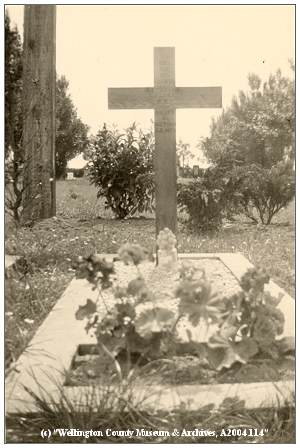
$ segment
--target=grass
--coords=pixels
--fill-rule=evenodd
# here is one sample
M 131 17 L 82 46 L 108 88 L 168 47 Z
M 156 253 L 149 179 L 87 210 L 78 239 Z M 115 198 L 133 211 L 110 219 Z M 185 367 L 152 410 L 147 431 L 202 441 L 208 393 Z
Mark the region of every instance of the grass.
M 135 218 L 124 220 L 113 219 L 111 212 L 104 209 L 104 199 L 97 199 L 95 188 L 89 185 L 87 179 L 72 181 L 57 181 L 57 217 L 39 222 L 31 228 L 14 227 L 12 221 L 6 225 L 6 253 L 22 256 L 22 261 L 16 270 L 11 270 L 10 278 L 6 282 L 6 359 L 8 364 L 19 356 L 38 327 L 73 276 L 72 264 L 75 258 L 80 255 L 88 255 L 95 251 L 99 253 L 115 253 L 123 242 L 138 243 L 153 251 L 155 246 L 155 223 L 153 217 Z M 292 204 L 280 213 L 273 224 L 269 226 L 258 226 L 244 222 L 238 221 L 218 232 L 206 233 L 191 232 L 185 225 L 183 215 L 179 215 L 178 246 L 180 252 L 242 252 L 255 266 L 264 266 L 273 279 L 289 293 L 294 296 L 295 271 L 294 262 L 294 208 Z
M 51 430 L 51 437 L 46 441 L 52 443 L 239 443 L 295 443 L 295 408 L 288 405 L 280 409 L 274 408 L 249 410 L 245 408 L 245 403 L 237 399 L 225 399 L 217 410 L 213 404 L 206 405 L 195 411 L 189 410 L 188 405 L 180 406 L 171 411 L 148 411 L 143 408 L 142 401 L 135 401 L 130 392 L 131 385 L 122 386 L 122 391 L 109 386 L 101 392 L 97 389 L 91 389 L 86 395 L 76 402 L 72 401 L 61 389 L 59 400 L 55 402 L 48 396 L 46 391 L 41 395 L 35 396 L 38 412 L 24 416 L 9 416 L 7 420 L 7 442 L 36 443 L 46 442 L 41 435 L 41 429 Z M 67 429 L 75 428 L 83 433 L 69 436 L 59 434 L 56 428 Z M 114 431 L 125 431 L 129 429 L 133 430 L 131 436 L 124 434 L 110 435 Z M 195 434 L 195 428 L 206 431 L 210 431 L 210 436 Z M 232 429 L 241 430 L 241 434 L 233 433 Z M 159 435 L 151 435 L 152 431 L 160 431 Z M 139 434 L 137 430 L 145 430 L 146 434 Z M 93 436 L 89 431 L 98 431 Z M 111 430 L 110 434 L 106 433 L 107 429 Z
M 257 226 L 241 220 L 218 232 L 208 233 L 191 233 L 185 225 L 183 215 L 179 213 L 178 246 L 180 252 L 241 252 L 254 264 L 264 266 L 275 281 L 292 295 L 294 294 L 295 273 L 294 259 L 295 255 L 294 232 L 294 220 L 295 212 L 293 203 L 281 212 L 274 218 L 274 223 L 269 226 Z M 70 182 L 58 182 L 57 189 L 58 212 L 61 216 L 70 218 L 80 225 L 81 231 L 76 235 L 80 238 L 85 236 L 87 227 L 89 227 L 89 238 L 94 240 L 97 250 L 101 252 L 115 252 L 123 241 L 138 242 L 150 249 L 154 247 L 155 241 L 155 231 L 153 217 L 148 215 L 145 219 L 129 219 L 125 221 L 111 220 L 113 217 L 111 212 L 104 209 L 104 200 L 97 200 L 96 190 L 85 180 Z M 110 239 L 106 238 L 109 233 Z
M 114 219 L 111 212 L 105 209 L 103 199 L 97 199 L 95 188 L 89 185 L 87 179 L 57 182 L 57 217 L 37 223 L 31 228 L 17 227 L 10 221 L 6 225 L 6 253 L 20 255 L 21 261 L 7 273 L 5 293 L 5 358 L 8 371 L 12 368 L 19 355 L 28 344 L 37 329 L 74 275 L 72 264 L 77 255 L 88 255 L 92 252 L 105 253 L 115 253 L 123 242 L 138 243 L 153 251 L 155 244 L 155 222 L 153 216 L 135 217 L 123 221 Z M 289 293 L 294 296 L 295 271 L 294 260 L 294 206 L 292 204 L 277 216 L 271 226 L 258 226 L 239 220 L 225 227 L 218 232 L 198 233 L 187 228 L 184 215 L 179 213 L 178 238 L 178 247 L 180 252 L 241 252 L 255 265 L 265 267 L 273 279 Z M 282 417 L 282 410 L 277 415 L 273 409 L 264 418 L 275 427 L 273 432 L 278 434 L 273 440 L 278 441 L 284 438 L 291 440 L 289 432 L 293 426 L 291 420 L 292 411 L 288 411 L 288 417 Z

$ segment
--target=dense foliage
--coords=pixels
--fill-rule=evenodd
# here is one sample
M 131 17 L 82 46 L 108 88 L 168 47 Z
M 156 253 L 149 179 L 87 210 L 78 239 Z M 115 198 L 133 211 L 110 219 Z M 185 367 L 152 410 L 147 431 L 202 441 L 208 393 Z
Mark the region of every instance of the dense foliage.
M 77 319 L 87 319 L 86 331 L 94 331 L 101 347 L 115 364 L 119 375 L 122 380 L 122 370 L 118 362 L 122 353 L 127 353 L 127 361 L 131 363 L 138 356 L 147 362 L 174 355 L 192 354 L 198 357 L 210 367 L 218 371 L 231 368 L 235 363 L 244 364 L 255 359 L 281 359 L 285 353 L 294 349 L 293 341 L 289 339 L 278 340 L 284 329 L 284 315 L 278 308 L 281 298 L 272 297 L 263 287 L 269 282 L 269 277 L 264 270 L 250 269 L 241 279 L 239 292 L 230 297 L 223 297 L 213 292 L 204 270 L 197 273 L 192 265 L 183 264 L 178 266 L 180 278 L 180 282 L 171 294 L 179 300 L 176 310 L 158 297 L 159 292 L 151 290 L 151 285 L 147 285 L 138 267 L 144 261 L 149 259 L 149 253 L 139 246 L 127 244 L 119 249 L 118 258 L 126 264 L 136 266 L 138 276 L 129 282 L 126 288 L 118 284 L 114 262 L 109 262 L 97 255 L 78 259 L 77 276 L 81 278 L 87 278 L 99 292 L 98 301 L 104 301 L 106 312 L 98 312 L 97 303 L 88 298 L 86 305 L 80 307 L 76 314 Z M 207 340 L 196 341 L 189 329 L 189 342 L 183 341 L 177 332 L 178 322 L 185 317 L 193 327 L 206 328 Z M 108 306 L 101 291 L 110 288 L 115 298 L 114 303 Z M 166 248 L 165 241 L 169 236 L 164 230 L 160 235 L 158 242 L 159 249 Z M 166 269 L 159 264 L 156 269 Z
M 104 125 L 103 127 L 92 140 L 89 154 L 91 162 L 89 172 L 90 180 L 98 188 L 98 196 L 104 196 L 106 200 L 105 206 L 113 211 L 117 218 L 122 219 L 134 212 L 141 212 L 152 209 L 154 197 L 153 166 L 153 154 L 154 144 L 152 131 L 145 133 L 140 130 L 138 130 L 134 124 L 123 133 L 116 130 L 110 130 Z
M 264 224 L 270 224 L 275 214 L 288 205 L 295 195 L 295 173 L 293 167 L 293 163 L 291 160 L 283 161 L 275 163 L 271 168 L 264 168 L 258 165 L 254 164 L 244 167 L 239 167 L 231 172 L 231 177 L 236 179 L 237 175 L 241 179 L 239 193 L 241 209 L 246 216 L 256 223 L 260 222 Z
M 10 26 L 10 19 L 7 13 L 5 13 L 5 155 L 8 156 L 8 151 L 18 151 L 21 138 L 22 118 L 21 114 L 22 76 L 22 46 L 20 36 L 17 29 Z
M 294 155 L 295 116 L 295 96 L 294 81 L 283 76 L 279 69 L 275 75 L 271 74 L 267 82 L 263 83 L 259 77 L 253 74 L 249 75 L 249 92 L 240 91 L 238 97 L 233 98 L 231 106 L 220 115 L 217 119 L 212 121 L 210 137 L 201 141 L 201 148 L 211 162 L 219 164 L 230 163 L 236 165 L 242 165 L 255 163 L 265 168 L 269 168 L 283 159 L 284 155 Z
M 9 15 L 5 12 L 5 184 L 11 183 L 5 198 L 5 204 L 6 208 L 17 221 L 19 218 L 19 208 L 21 204 L 23 188 L 21 178 L 24 161 L 21 140 L 22 130 L 22 48 L 20 36 L 16 28 L 11 28 Z
M 188 212 L 190 222 L 195 229 L 210 230 L 219 228 L 222 224 L 224 218 L 231 219 L 238 213 L 242 213 L 254 223 L 270 224 L 274 216 L 282 209 L 288 205 L 295 195 L 295 174 L 292 160 L 281 160 L 268 169 L 256 164 L 251 164 L 236 166 L 217 165 L 201 172 L 200 176 L 192 183 L 179 186 L 178 201 L 180 208 Z
M 79 119 L 71 98 L 68 92 L 68 82 L 64 76 L 61 76 L 56 83 L 56 162 L 56 177 L 59 178 L 64 176 L 66 171 L 67 162 L 79 153 L 84 152 L 89 142 L 87 133 L 89 128 Z
M 180 209 L 184 210 L 188 213 L 190 222 L 195 229 L 208 230 L 217 229 L 221 226 L 223 218 L 232 216 L 240 207 L 240 201 L 241 197 L 239 191 L 242 180 L 240 176 L 230 176 L 225 167 L 212 167 L 202 171 L 201 174 L 192 182 L 188 184 L 178 185 L 178 202 Z

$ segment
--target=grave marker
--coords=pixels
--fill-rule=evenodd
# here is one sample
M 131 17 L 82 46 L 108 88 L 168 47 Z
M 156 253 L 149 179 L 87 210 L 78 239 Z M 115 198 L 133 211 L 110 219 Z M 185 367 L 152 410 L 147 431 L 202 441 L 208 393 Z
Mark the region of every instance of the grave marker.
M 156 199 L 156 233 L 167 227 L 176 233 L 177 227 L 176 155 L 176 108 L 217 108 L 222 107 L 222 87 L 175 87 L 175 47 L 155 47 L 154 52 L 154 87 L 128 88 L 108 88 L 108 109 L 154 109 L 155 155 L 154 165 L 155 171 Z

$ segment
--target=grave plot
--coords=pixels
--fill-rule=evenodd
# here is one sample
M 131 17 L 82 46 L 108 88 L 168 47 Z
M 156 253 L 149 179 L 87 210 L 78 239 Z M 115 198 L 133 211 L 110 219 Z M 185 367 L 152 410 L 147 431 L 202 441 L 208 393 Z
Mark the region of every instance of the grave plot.
M 60 400 L 62 391 L 73 403 L 79 403 L 84 396 L 101 394 L 102 384 L 79 382 L 75 386 L 69 381 L 75 366 L 95 356 L 96 339 L 86 333 L 84 320 L 77 320 L 79 307 L 85 305 L 87 298 L 93 301 L 97 300 L 97 291 L 91 289 L 91 285 L 83 279 L 74 279 L 36 334 L 30 345 L 20 357 L 15 369 L 6 379 L 6 408 L 8 413 L 26 413 L 35 410 L 35 402 L 29 390 L 40 396 L 47 395 L 49 399 L 55 402 Z M 134 387 L 131 392 L 137 401 L 143 400 L 143 407 L 170 410 L 183 404 L 192 410 L 211 403 L 218 407 L 225 398 L 237 398 L 244 400 L 246 408 L 280 406 L 294 399 L 294 380 L 290 376 L 279 381 L 241 382 L 230 382 L 218 384 L 202 384 L 195 382 L 191 384 L 170 384 L 166 385 L 142 380 L 134 382 Z M 179 262 L 188 260 L 195 267 L 207 266 L 207 276 L 213 275 L 218 283 L 217 290 L 222 286 L 230 293 L 234 292 L 242 275 L 252 266 L 241 254 L 181 254 Z M 282 293 L 282 299 L 278 307 L 285 315 L 285 326 L 282 337 L 294 337 L 294 300 L 271 281 L 266 288 L 275 297 Z M 156 271 L 152 263 L 147 262 L 139 267 L 149 282 L 153 279 L 153 290 L 159 285 L 167 284 L 167 274 L 163 283 L 154 275 Z M 107 289 L 105 295 L 105 307 L 111 307 L 114 299 Z M 206 332 L 201 332 L 194 337 L 200 341 L 210 337 Z M 179 332 L 186 334 L 184 324 Z M 113 259 L 113 255 L 104 255 L 108 259 Z M 166 286 L 165 299 L 169 300 Z

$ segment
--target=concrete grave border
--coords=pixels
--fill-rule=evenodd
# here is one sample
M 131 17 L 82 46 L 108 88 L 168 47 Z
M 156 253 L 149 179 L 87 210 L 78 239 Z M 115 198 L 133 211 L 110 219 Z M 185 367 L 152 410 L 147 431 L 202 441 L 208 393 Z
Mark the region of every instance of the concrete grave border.
M 5 268 L 7 269 L 15 264 L 15 263 L 19 257 L 14 255 L 5 255 Z
M 85 332 L 83 322 L 75 320 L 75 313 L 79 305 L 83 305 L 87 298 L 96 298 L 97 291 L 92 292 L 87 280 L 73 279 L 36 333 L 29 345 L 19 358 L 13 369 L 5 380 L 6 414 L 25 414 L 36 410 L 34 400 L 24 387 L 25 386 L 39 396 L 42 390 L 55 401 L 59 399 L 58 390 L 62 388 L 65 377 L 65 372 L 69 369 L 76 350 L 79 344 L 95 343 L 94 339 Z M 209 385 L 186 385 L 178 387 L 174 386 L 167 388 L 151 387 L 150 393 L 147 387 L 134 389 L 134 396 L 137 400 L 146 395 L 143 405 L 149 408 L 170 410 L 184 402 L 192 410 L 198 409 L 206 404 L 212 403 L 217 407 L 221 404 L 224 398 L 235 397 L 245 401 L 246 408 L 273 407 L 283 406 L 286 402 L 293 402 L 295 386 L 293 381 L 279 381 L 281 382 L 245 383 Z M 242 254 L 218 253 L 193 253 L 189 254 L 179 254 L 179 259 L 218 259 L 225 265 L 238 280 L 247 270 L 253 266 Z M 287 293 L 271 280 L 265 289 L 276 296 L 283 295 L 279 308 L 284 312 L 286 321 L 284 336 L 295 336 L 295 302 Z M 88 386 L 79 387 L 63 387 L 64 393 L 73 402 L 79 402 L 81 394 L 91 390 L 95 395 L 95 389 Z M 115 254 L 101 254 L 108 258 L 112 258 Z

